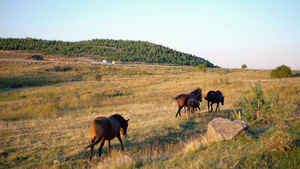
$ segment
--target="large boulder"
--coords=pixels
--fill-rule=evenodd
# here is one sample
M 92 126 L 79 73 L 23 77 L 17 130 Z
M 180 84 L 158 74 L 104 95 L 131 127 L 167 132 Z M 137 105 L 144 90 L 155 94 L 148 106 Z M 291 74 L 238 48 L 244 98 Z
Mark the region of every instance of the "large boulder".
M 247 130 L 249 127 L 247 123 L 241 120 L 238 120 L 232 121 L 228 119 L 220 118 L 214 118 L 213 120 L 208 123 L 208 129 L 206 135 L 207 140 L 210 142 L 214 142 L 224 140 L 230 140 L 236 137 L 240 133 L 244 130 Z

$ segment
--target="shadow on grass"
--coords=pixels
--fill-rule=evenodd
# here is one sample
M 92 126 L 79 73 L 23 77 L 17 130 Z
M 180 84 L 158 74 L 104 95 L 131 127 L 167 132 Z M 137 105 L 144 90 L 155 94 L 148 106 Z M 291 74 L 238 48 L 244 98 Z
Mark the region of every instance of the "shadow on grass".
M 234 115 L 232 115 L 234 111 L 233 109 L 224 109 L 226 110 L 216 111 L 211 112 L 205 111 L 201 112 L 200 118 L 202 118 L 206 119 L 207 123 L 211 121 L 212 119 L 217 118 L 222 118 L 234 120 L 237 120 L 237 117 Z M 242 109 L 238 109 L 236 110 L 237 112 L 242 111 Z
M 185 118 L 180 120 L 180 124 L 176 127 L 164 127 L 163 131 L 164 130 L 166 130 L 165 134 L 163 135 L 155 135 L 151 137 L 145 137 L 145 139 L 141 138 L 141 136 L 137 136 L 134 139 L 135 136 L 129 134 L 129 137 L 133 137 L 130 139 L 124 139 L 122 138 L 125 151 L 128 150 L 135 151 L 139 150 L 144 150 L 145 148 L 156 149 L 164 149 L 169 146 L 166 145 L 174 145 L 178 143 L 183 140 L 186 140 L 196 134 L 205 133 L 207 129 L 206 127 L 200 127 L 204 125 L 203 124 L 199 124 L 196 120 L 198 119 L 196 118 L 193 117 L 189 118 Z M 89 152 L 90 154 L 90 149 L 86 149 L 88 150 L 83 151 L 76 155 L 67 157 L 67 159 L 78 158 L 80 158 L 88 160 Z M 118 141 L 114 143 L 116 144 L 112 144 L 111 149 L 112 151 L 117 150 L 117 151 L 121 151 L 121 147 L 119 142 Z M 99 149 L 100 144 L 95 145 L 93 160 L 97 157 L 98 157 Z M 107 149 L 107 143 L 106 141 L 102 151 L 102 157 L 106 158 L 107 154 L 108 147 Z M 141 140 L 142 141 L 137 141 L 137 140 Z
M 153 146 L 159 148 L 164 148 L 165 146 L 166 145 L 171 144 L 175 144 L 182 140 L 184 140 L 196 134 L 203 133 L 207 130 L 207 129 L 200 126 L 203 125 L 196 122 L 196 118 L 192 117 L 190 118 L 186 118 L 179 121 L 181 121 L 178 127 L 164 127 L 163 130 L 165 130 L 164 135 L 155 135 L 151 137 L 147 137 L 141 141 L 130 140 L 126 141 L 124 145 L 127 147 L 133 147 L 139 149 L 141 149 L 148 145 Z
M 293 78 L 300 77 L 300 73 L 296 73 L 298 74 L 293 74 L 292 76 Z
M 213 119 L 219 117 L 229 119 L 234 109 L 226 109 L 219 112 L 213 112 L 201 111 L 200 117 L 198 114 L 196 116 L 192 115 L 188 118 L 188 114 L 182 113 L 182 117 L 178 117 L 180 122 L 178 127 L 165 127 L 160 130 L 165 130 L 164 135 L 158 134 L 153 136 L 153 132 L 148 134 L 152 137 L 146 135 L 145 138 L 138 134 L 134 136 L 129 134 L 130 139 L 123 139 L 123 143 L 126 151 L 126 149 L 130 151 L 134 152 L 146 149 L 146 148 L 150 149 L 149 151 L 160 149 L 160 150 L 164 150 L 171 145 L 176 146 L 176 144 L 183 141 L 188 140 L 195 135 L 205 133 L 207 130 L 207 123 Z M 89 155 L 89 149 L 76 155 L 76 156 L 87 160 Z M 106 158 L 107 154 L 107 142 L 106 142 L 102 152 L 102 157 Z M 120 146 L 119 142 L 112 145 L 112 150 L 120 151 Z M 99 149 L 99 144 L 96 144 L 94 151 L 94 160 L 98 155 Z M 231 120 L 236 120 L 236 117 L 231 117 Z M 242 109 L 238 109 L 235 111 L 242 111 Z M 157 129 L 152 131 L 156 132 Z
M 75 77 L 77 76 L 72 77 L 54 76 L 49 76 L 43 75 L 45 76 L 36 76 L 30 77 L 26 76 L 8 77 L 0 77 L 0 89 L 11 88 L 18 88 L 36 86 L 43 86 L 62 83 L 64 82 L 79 81 L 83 80 L 82 79 L 82 77 Z

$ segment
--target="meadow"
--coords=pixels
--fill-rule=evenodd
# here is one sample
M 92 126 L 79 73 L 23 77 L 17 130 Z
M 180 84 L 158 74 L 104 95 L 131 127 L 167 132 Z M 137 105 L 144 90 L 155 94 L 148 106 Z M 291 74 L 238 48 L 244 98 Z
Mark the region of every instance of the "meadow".
M 26 59 L 25 55 L 1 53 L 0 60 L 0 107 L 1 113 L 0 130 L 0 168 L 170 168 L 300 168 L 300 146 L 300 112 L 300 77 L 280 79 L 271 79 L 270 74 L 271 70 L 225 69 L 209 69 L 205 72 L 199 70 L 195 67 L 148 65 L 127 66 L 123 65 L 103 65 L 81 62 L 71 58 L 57 59 L 53 56 L 45 57 L 45 61 L 35 61 Z M 241 96 L 241 91 L 245 91 L 245 95 L 251 96 L 251 89 L 256 83 L 260 83 L 265 96 L 270 97 L 276 92 L 279 96 L 284 117 L 274 117 L 272 122 L 268 123 L 268 116 L 262 115 L 263 120 L 249 124 L 252 129 L 233 140 L 214 143 L 208 143 L 205 138 L 208 122 L 217 117 L 237 119 L 233 111 L 233 107 Z M 88 164 L 89 150 L 82 149 L 90 143 L 90 124 L 95 117 L 102 116 L 108 117 L 116 113 L 122 115 L 125 119 L 129 119 L 128 138 L 123 138 L 125 152 L 120 151 L 120 145 L 118 139 L 112 140 L 112 152 L 107 155 L 107 144 L 102 153 L 102 160 L 98 162 L 98 144 L 95 148 L 93 162 Z M 220 90 L 225 96 L 225 105 L 220 107 L 221 111 L 208 113 L 207 102 L 203 99 L 201 106 L 201 114 L 189 116 L 182 111 L 182 117 L 174 118 L 178 108 L 174 97 L 183 93 L 188 93 L 198 88 L 202 88 L 204 96 L 209 90 Z M 237 111 L 243 112 L 243 108 L 236 107 Z M 293 71 L 294 74 L 299 74 L 300 71 Z

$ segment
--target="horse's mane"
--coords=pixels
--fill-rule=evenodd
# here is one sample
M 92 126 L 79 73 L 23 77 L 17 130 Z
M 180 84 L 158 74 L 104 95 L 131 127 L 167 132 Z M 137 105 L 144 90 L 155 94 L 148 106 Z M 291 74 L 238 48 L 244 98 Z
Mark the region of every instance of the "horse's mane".
M 122 116 L 118 114 L 113 114 L 115 115 L 112 115 L 108 118 L 113 118 L 120 122 L 122 124 L 127 121 L 122 117 Z
M 198 88 L 197 89 L 189 93 L 195 95 L 202 94 L 202 89 Z M 200 92 L 199 93 L 199 91 L 200 91 Z

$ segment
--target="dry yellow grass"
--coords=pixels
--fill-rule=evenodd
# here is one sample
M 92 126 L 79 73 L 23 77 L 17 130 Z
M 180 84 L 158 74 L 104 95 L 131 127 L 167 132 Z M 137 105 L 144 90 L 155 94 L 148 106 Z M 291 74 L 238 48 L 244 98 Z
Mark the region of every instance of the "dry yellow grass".
M 0 107 L 1 111 L 0 134 L 0 168 L 52 168 L 82 168 L 87 166 L 88 150 L 83 151 L 83 147 L 90 142 L 89 130 L 91 121 L 98 116 L 109 116 L 116 113 L 130 119 L 128 131 L 129 138 L 124 139 L 125 152 L 121 152 L 118 140 L 112 140 L 113 151 L 109 156 L 105 145 L 103 156 L 103 161 L 99 163 L 95 157 L 91 166 L 97 168 L 108 168 L 112 166 L 118 168 L 138 168 L 142 166 L 146 168 L 174 168 L 181 163 L 180 167 L 196 168 L 200 166 L 208 165 L 205 155 L 210 155 L 209 152 L 213 152 L 207 144 L 203 135 L 207 128 L 207 123 L 214 117 L 219 116 L 229 118 L 229 114 L 232 110 L 232 105 L 240 96 L 239 91 L 250 89 L 249 82 L 253 85 L 256 81 L 261 81 L 262 86 L 267 95 L 275 91 L 286 101 L 291 101 L 299 99 L 300 78 L 270 79 L 270 70 L 210 69 L 206 72 L 198 72 L 197 68 L 183 67 L 148 66 L 112 66 L 98 65 L 76 62 L 36 62 L 29 64 L 12 60 L 0 61 L 1 78 L 17 77 L 24 76 L 40 78 L 40 77 L 55 76 L 65 80 L 65 82 L 43 86 L 16 88 L 2 88 L 0 94 Z M 188 118 L 188 114 L 182 113 L 182 117 L 176 118 L 177 104 L 172 98 L 179 94 L 191 92 L 198 87 L 202 88 L 204 95 L 210 90 L 220 90 L 225 96 L 225 105 L 220 107 L 222 112 L 207 114 L 207 103 L 203 98 L 201 116 Z M 216 167 L 220 168 L 233 166 L 238 160 L 233 160 L 226 162 L 226 156 L 233 158 L 230 154 L 232 150 L 227 149 L 223 153 L 224 159 L 214 153 L 210 154 L 218 159 Z M 62 67 L 70 66 L 73 70 L 64 72 L 45 71 L 58 65 Z M 94 81 L 93 76 L 97 73 L 104 75 L 101 81 Z M 192 159 L 204 147 L 204 156 L 197 156 L 198 160 Z M 54 164 L 54 161 L 59 155 L 62 159 L 60 163 Z M 82 76 L 79 81 L 71 80 L 78 76 Z M 234 148 L 243 150 L 243 146 Z M 177 157 L 182 155 L 184 159 Z

